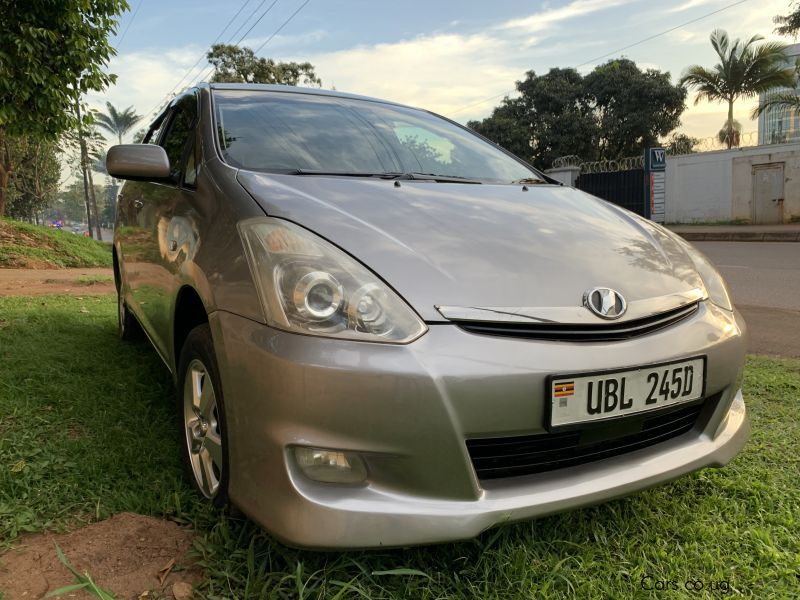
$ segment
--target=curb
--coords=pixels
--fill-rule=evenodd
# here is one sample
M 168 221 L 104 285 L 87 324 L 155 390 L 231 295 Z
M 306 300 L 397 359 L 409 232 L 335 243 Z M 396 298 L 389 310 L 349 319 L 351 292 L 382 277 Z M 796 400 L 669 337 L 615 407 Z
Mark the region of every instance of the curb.
M 748 242 L 800 242 L 800 232 L 793 231 L 789 232 L 708 232 L 674 231 L 679 235 L 688 241 L 725 241 Z

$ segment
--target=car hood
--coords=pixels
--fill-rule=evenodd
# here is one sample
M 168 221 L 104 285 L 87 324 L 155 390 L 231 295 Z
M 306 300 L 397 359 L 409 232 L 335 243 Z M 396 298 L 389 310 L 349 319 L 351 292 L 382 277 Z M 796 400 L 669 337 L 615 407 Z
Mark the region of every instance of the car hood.
M 291 220 L 326 238 L 368 266 L 395 289 L 428 322 L 445 320 L 435 306 L 476 307 L 582 307 L 584 293 L 594 287 L 609 287 L 621 293 L 629 303 L 704 288 L 684 243 L 666 230 L 609 203 L 572 188 L 553 185 L 490 185 L 284 175 L 240 171 L 237 179 L 269 215 Z

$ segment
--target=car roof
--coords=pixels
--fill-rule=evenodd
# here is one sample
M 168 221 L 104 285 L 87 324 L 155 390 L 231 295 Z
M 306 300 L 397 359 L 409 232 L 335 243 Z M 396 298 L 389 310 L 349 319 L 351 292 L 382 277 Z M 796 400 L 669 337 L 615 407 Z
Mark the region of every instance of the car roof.
M 337 90 L 326 90 L 317 88 L 287 85 L 267 84 L 241 83 L 201 83 L 196 87 L 206 87 L 211 90 L 230 90 L 261 91 L 300 94 L 334 97 L 367 101 L 387 104 L 409 108 L 415 108 L 406 105 L 382 99 L 366 96 L 341 92 Z

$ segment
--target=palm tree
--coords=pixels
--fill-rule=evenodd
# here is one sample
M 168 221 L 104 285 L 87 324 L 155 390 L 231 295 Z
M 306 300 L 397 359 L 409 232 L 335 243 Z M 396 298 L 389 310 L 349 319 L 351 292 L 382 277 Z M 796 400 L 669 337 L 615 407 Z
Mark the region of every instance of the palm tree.
M 110 102 L 106 102 L 107 113 L 95 112 L 94 117 L 98 126 L 110 133 L 117 136 L 119 144 L 122 144 L 122 137 L 136 125 L 140 121 L 142 117 L 137 115 L 133 107 L 130 106 L 123 111 L 119 111 Z
M 800 113 L 800 95 L 794 91 L 782 91 L 768 96 L 765 100 L 765 102 L 753 110 L 751 117 L 755 119 L 762 113 L 770 108 L 780 112 Z
M 734 119 L 732 122 L 726 121 L 722 128 L 718 133 L 717 138 L 720 143 L 723 144 L 727 143 L 729 149 L 732 147 L 739 147 L 741 142 L 741 135 L 742 127 L 739 121 Z
M 790 87 L 794 80 L 794 69 L 785 66 L 788 62 L 785 44 L 772 42 L 755 45 L 764 38 L 758 34 L 743 42 L 737 39 L 732 42 L 724 30 L 715 30 L 710 37 L 711 43 L 720 60 L 711 70 L 699 65 L 688 67 L 679 83 L 694 88 L 697 92 L 695 104 L 704 99 L 711 101 L 728 102 L 728 116 L 726 124 L 728 130 L 727 143 L 730 150 L 735 135 L 733 113 L 734 102 L 741 98 L 749 98 L 776 87 Z

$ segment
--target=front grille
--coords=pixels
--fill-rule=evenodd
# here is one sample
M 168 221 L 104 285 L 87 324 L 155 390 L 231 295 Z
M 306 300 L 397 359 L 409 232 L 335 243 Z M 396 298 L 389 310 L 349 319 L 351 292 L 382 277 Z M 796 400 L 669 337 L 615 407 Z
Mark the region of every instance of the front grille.
M 695 302 L 659 314 L 619 323 L 599 323 L 595 325 L 551 323 L 515 323 L 464 321 L 454 321 L 461 328 L 472 333 L 529 339 L 567 341 L 615 341 L 624 340 L 654 332 L 679 322 L 695 313 L 698 309 L 699 303 Z
M 705 400 L 660 411 L 655 414 L 629 417 L 610 424 L 597 423 L 591 424 L 580 430 L 558 433 L 548 433 L 524 436 L 476 439 L 466 440 L 467 448 L 478 478 L 482 480 L 533 474 L 592 462 L 651 446 L 686 433 L 701 423 L 701 413 L 709 414 L 719 398 L 719 394 Z

